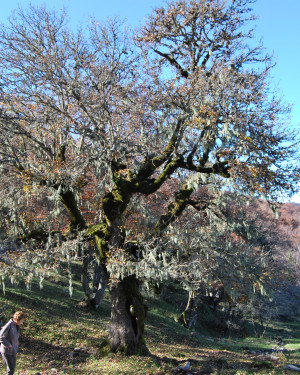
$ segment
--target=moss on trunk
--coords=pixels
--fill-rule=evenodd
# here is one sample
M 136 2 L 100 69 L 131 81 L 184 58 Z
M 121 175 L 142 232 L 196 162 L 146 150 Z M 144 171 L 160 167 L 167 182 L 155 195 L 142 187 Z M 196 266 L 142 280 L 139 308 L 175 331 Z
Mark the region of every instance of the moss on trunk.
M 78 205 L 73 192 L 69 190 L 69 191 L 61 193 L 60 195 L 60 199 L 63 205 L 66 209 L 70 219 L 70 223 L 69 227 L 71 232 L 79 231 L 85 229 L 86 225 L 83 217 L 78 207 Z

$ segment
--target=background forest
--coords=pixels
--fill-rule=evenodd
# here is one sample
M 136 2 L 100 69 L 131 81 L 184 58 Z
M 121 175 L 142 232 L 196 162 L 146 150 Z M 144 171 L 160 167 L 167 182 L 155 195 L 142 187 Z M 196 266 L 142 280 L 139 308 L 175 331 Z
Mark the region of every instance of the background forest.
M 176 328 L 197 347 L 201 344 L 202 330 L 206 335 L 227 338 L 265 335 L 274 319 L 299 323 L 299 205 L 279 203 L 299 191 L 299 136 L 289 125 L 290 108 L 269 88 L 273 61 L 261 44 L 254 45 L 252 24 L 255 19 L 251 9 L 252 0 L 183 0 L 169 2 L 153 11 L 139 29 L 132 32 L 118 19 L 99 21 L 93 20 L 76 32 L 69 29 L 67 14 L 40 7 L 19 8 L 0 29 L 0 138 L 1 280 L 3 291 L 3 319 L 20 302 L 50 328 L 59 316 L 74 334 L 58 339 L 48 327 L 45 334 L 40 334 L 32 317 L 25 330 L 25 341 L 54 344 L 58 351 L 71 345 L 80 345 L 60 368 L 68 372 L 74 357 L 82 358 L 75 373 L 84 373 L 85 360 L 91 356 L 119 360 L 121 355 L 145 356 L 153 359 L 153 345 L 147 333 L 147 315 L 160 333 L 164 313 L 175 321 Z M 210 366 L 211 373 L 235 373 L 235 364 L 229 364 L 222 366 Z M 286 359 L 277 356 L 270 369 L 281 371 Z M 165 371 L 171 371 L 172 359 L 167 358 Z M 157 305 L 158 327 L 152 314 Z M 95 342 L 83 339 L 85 346 L 80 340 L 93 334 Z M 109 313 L 108 335 L 103 329 Z M 198 363 L 191 373 L 202 373 Z M 42 314 L 50 309 L 53 320 Z M 282 337 L 276 346 L 283 349 Z M 99 373 L 110 373 L 100 366 Z

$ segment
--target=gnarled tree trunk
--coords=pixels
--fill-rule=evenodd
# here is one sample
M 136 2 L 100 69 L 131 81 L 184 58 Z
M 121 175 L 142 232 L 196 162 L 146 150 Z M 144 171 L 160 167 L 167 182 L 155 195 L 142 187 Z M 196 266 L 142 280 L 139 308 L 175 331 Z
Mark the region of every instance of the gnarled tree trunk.
M 109 339 L 112 351 L 124 353 L 128 355 L 140 353 L 145 347 L 143 334 L 144 332 L 144 322 L 146 311 L 142 296 L 139 291 L 139 282 L 134 275 L 125 278 L 112 286 L 110 294 L 111 298 L 111 321 Z
M 185 309 L 183 313 L 179 316 L 178 321 L 182 324 L 187 328 L 191 328 L 192 327 L 196 324 L 197 320 L 197 316 L 196 309 L 197 308 L 196 303 L 196 292 L 194 291 L 189 291 L 189 296 L 187 304 Z
M 108 275 L 105 266 L 94 259 L 88 254 L 83 255 L 82 270 L 82 274 L 81 276 L 82 286 L 85 293 L 87 302 L 88 302 L 89 306 L 95 309 L 99 308 L 103 300 L 108 280 Z M 93 275 L 89 274 L 89 265 L 92 258 L 95 263 L 93 267 Z M 93 277 L 91 281 L 91 276 Z M 90 283 L 92 285 L 92 289 L 91 287 Z
M 91 302 L 93 306 L 97 309 L 102 303 L 106 289 L 108 281 L 108 275 L 106 269 L 104 265 L 100 263 L 98 263 L 95 268 L 94 276 L 93 281 L 93 291 L 94 297 Z

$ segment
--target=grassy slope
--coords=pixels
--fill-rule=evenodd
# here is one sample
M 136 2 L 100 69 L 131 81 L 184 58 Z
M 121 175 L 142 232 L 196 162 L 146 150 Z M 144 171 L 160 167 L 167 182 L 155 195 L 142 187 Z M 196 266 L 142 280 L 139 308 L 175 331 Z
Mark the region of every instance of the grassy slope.
M 149 309 L 145 334 L 150 354 L 144 357 L 135 356 L 127 357 L 111 354 L 105 357 L 101 351 L 101 340 L 106 337 L 108 332 L 110 308 L 108 298 L 104 302 L 102 308 L 96 312 L 89 311 L 78 303 L 83 297 L 78 284 L 71 299 L 68 295 L 68 288 L 47 281 L 42 291 L 34 284 L 31 291 L 21 288 L 8 287 L 5 296 L 0 294 L 0 311 L 2 310 L 2 321 L 8 319 L 15 310 L 24 310 L 29 316 L 22 329 L 21 346 L 17 366 L 16 375 L 43 374 L 95 375 L 99 374 L 132 375 L 152 374 L 157 375 L 174 374 L 178 365 L 188 360 L 193 364 L 187 374 L 285 374 L 284 365 L 289 364 L 300 366 L 300 321 L 287 324 L 278 323 L 268 329 L 265 339 L 249 338 L 243 340 L 219 338 L 189 331 L 179 325 L 174 319 L 180 307 L 180 303 L 174 299 L 169 303 L 156 299 L 147 298 Z M 258 353 L 262 349 L 271 349 L 274 345 L 274 339 L 277 335 L 285 338 L 287 353 L 274 354 L 278 359 L 272 359 L 264 353 Z M 79 355 L 72 356 L 74 348 L 81 348 Z M 5 374 L 4 364 L 0 364 L 0 375 Z

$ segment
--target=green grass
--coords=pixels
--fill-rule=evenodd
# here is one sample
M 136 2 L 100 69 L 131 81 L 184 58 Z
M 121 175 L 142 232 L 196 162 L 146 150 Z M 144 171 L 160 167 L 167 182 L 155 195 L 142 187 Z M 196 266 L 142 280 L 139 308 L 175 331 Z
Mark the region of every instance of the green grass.
M 142 357 L 136 356 L 127 357 L 114 354 L 104 355 L 101 350 L 101 343 L 108 333 L 110 313 L 110 303 L 107 295 L 102 306 L 97 313 L 79 305 L 83 295 L 79 284 L 75 285 L 73 298 L 68 297 L 68 288 L 46 280 L 43 290 L 39 290 L 38 285 L 33 284 L 30 291 L 23 287 L 7 287 L 6 295 L 0 295 L 1 323 L 5 323 L 15 310 L 23 310 L 29 315 L 22 328 L 20 351 L 18 357 L 16 375 L 48 374 L 91 375 L 163 375 L 176 373 L 176 368 L 187 360 L 191 362 L 190 374 L 233 374 L 240 375 L 261 374 L 282 374 L 290 372 L 283 370 L 286 364 L 300 365 L 300 320 L 288 323 L 274 322 L 267 330 L 264 338 L 250 337 L 243 339 L 219 337 L 211 333 L 203 326 L 193 332 L 182 327 L 175 319 L 182 308 L 183 295 L 174 290 L 166 299 L 150 297 L 146 298 L 149 309 L 145 330 L 145 336 L 150 355 Z M 271 353 L 277 336 L 281 336 L 286 343 L 286 353 Z M 74 348 L 81 348 L 79 355 L 72 357 Z M 0 375 L 5 375 L 4 364 L 0 363 Z

